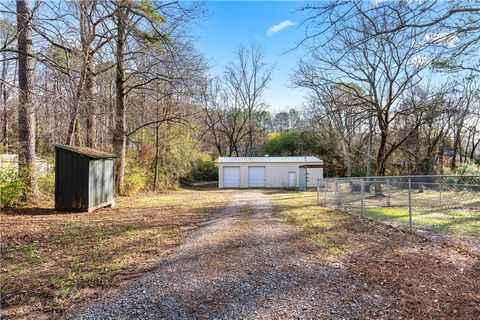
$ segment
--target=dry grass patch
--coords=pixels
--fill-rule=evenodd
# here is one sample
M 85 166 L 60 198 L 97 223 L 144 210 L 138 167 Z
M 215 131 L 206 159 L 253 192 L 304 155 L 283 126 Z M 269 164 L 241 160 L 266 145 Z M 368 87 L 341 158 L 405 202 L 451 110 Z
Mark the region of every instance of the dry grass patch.
M 336 266 L 340 266 L 356 277 L 360 277 L 372 294 L 382 297 L 390 306 L 399 319 L 480 319 L 480 256 L 474 251 L 467 250 L 455 243 L 449 242 L 441 238 L 432 240 L 417 235 L 413 235 L 386 225 L 316 205 L 316 197 L 314 192 L 268 192 L 278 211 L 287 221 L 300 229 L 315 241 L 325 258 L 326 263 L 334 262 Z
M 366 231 L 366 226 L 359 223 L 349 215 L 341 214 L 328 208 L 322 207 L 316 205 L 316 194 L 313 192 L 302 192 L 283 191 L 279 192 L 269 192 L 270 197 L 280 214 L 287 219 L 287 221 L 297 227 L 309 236 L 324 253 L 331 255 L 339 255 L 352 250 L 358 249 L 363 247 L 365 241 L 356 237 L 351 237 L 352 233 L 357 233 Z
M 37 317 L 58 317 L 73 305 L 97 296 L 103 291 L 117 286 L 128 280 L 136 278 L 153 267 L 166 254 L 181 243 L 192 231 L 214 214 L 222 211 L 230 199 L 231 191 L 208 190 L 182 190 L 156 195 L 152 194 L 131 198 L 118 198 L 116 209 L 103 209 L 90 213 L 56 213 L 50 208 L 3 209 L 0 216 L 2 236 L 1 248 L 2 258 L 1 273 L 1 318 Z

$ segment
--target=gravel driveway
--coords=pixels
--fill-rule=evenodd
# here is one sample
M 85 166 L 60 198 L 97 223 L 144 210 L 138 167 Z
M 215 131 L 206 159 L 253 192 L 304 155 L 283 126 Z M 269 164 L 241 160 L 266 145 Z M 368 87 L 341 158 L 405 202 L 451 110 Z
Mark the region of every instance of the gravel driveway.
M 78 319 L 288 319 L 348 319 L 385 317 L 385 306 L 379 297 L 370 296 L 366 285 L 355 275 L 325 261 L 318 253 L 313 242 L 284 223 L 274 215 L 274 210 L 267 197 L 260 192 L 238 191 L 222 214 L 216 216 L 197 231 L 174 253 L 160 263 L 155 271 L 141 279 L 132 287 L 120 290 L 106 298 L 80 308 L 69 318 Z

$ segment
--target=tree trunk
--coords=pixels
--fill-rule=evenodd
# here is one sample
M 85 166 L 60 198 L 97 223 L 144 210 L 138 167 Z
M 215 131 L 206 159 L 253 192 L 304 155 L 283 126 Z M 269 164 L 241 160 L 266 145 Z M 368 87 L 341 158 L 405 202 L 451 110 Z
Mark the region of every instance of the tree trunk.
M 466 112 L 462 112 L 461 118 L 455 131 L 454 140 L 453 150 L 452 165 L 452 169 L 456 169 L 457 167 L 457 157 L 460 153 L 460 158 L 461 158 L 461 131 L 464 125 L 465 115 Z M 462 163 L 461 159 L 460 160 Z
M 117 194 L 121 194 L 123 190 L 126 150 L 126 130 L 125 107 L 125 92 L 124 88 L 125 70 L 125 53 L 126 31 L 127 8 L 126 8 L 121 1 L 118 5 L 117 20 L 117 49 L 116 78 L 116 104 L 115 127 L 113 142 L 113 148 L 117 157 L 116 162 L 116 168 L 115 185 Z
M 85 90 L 85 95 L 84 102 L 86 110 L 87 118 L 87 128 L 86 135 L 87 133 L 86 142 L 87 147 L 96 148 L 97 136 L 96 131 L 97 127 L 96 114 L 96 107 L 93 87 L 94 83 L 94 75 L 90 65 L 86 69 Z
M 480 143 L 480 139 L 479 139 L 475 142 L 473 138 L 472 141 L 472 148 L 470 152 L 470 159 L 473 160 L 474 160 L 475 152 L 476 149 Z
M 385 174 L 385 150 L 387 138 L 388 134 L 384 131 L 381 132 L 380 145 L 377 154 L 375 166 L 375 176 L 384 176 Z M 382 196 L 383 194 L 382 190 L 381 183 L 377 182 L 375 184 L 375 196 Z
M 78 127 L 78 111 L 83 89 L 85 77 L 85 71 L 83 66 L 81 72 L 75 99 L 76 98 L 73 104 L 71 112 L 69 124 L 67 134 L 66 145 L 74 145 L 75 143 L 76 128 Z M 79 140 L 78 138 L 77 136 L 77 140 Z
M 159 125 L 157 122 L 156 126 L 155 135 L 155 151 L 154 170 L 154 186 L 153 191 L 156 192 L 157 192 L 158 183 L 158 179 L 159 159 Z
M 3 143 L 5 147 L 5 153 L 8 153 L 9 146 L 8 133 L 8 107 L 7 103 L 8 97 L 6 85 L 5 86 L 8 65 L 8 61 L 6 55 L 6 51 L 3 52 L 2 73 L 2 77 L 0 83 L 0 95 L 2 100 L 3 108 L 3 125 L 2 129 L 3 135 Z
M 383 131 L 381 133 L 380 139 L 380 143 L 379 148 L 377 154 L 375 166 L 375 175 L 380 176 L 384 176 L 385 172 L 384 168 L 385 156 L 385 151 L 387 139 L 388 134 Z
M 346 143 L 344 142 L 342 142 L 344 155 L 345 157 L 346 168 L 347 170 L 346 175 L 347 177 L 351 177 L 352 175 L 352 170 L 351 151 L 351 141 L 349 138 Z
M 94 91 L 93 88 L 95 75 L 92 64 L 93 64 L 93 51 L 91 47 L 95 37 L 91 21 L 91 17 L 89 17 L 89 7 L 91 4 L 91 0 L 83 0 L 79 2 L 80 26 L 80 33 L 82 46 L 83 62 L 82 68 L 84 69 L 85 77 L 85 89 L 82 95 L 82 105 L 84 108 L 86 119 L 87 128 L 86 129 L 86 143 L 87 147 L 96 147 L 96 116 Z
M 37 193 L 37 183 L 35 171 L 35 108 L 33 100 L 34 78 L 34 66 L 32 57 L 33 51 L 31 18 L 28 0 L 17 0 L 17 8 L 18 54 L 18 58 L 19 66 L 18 70 L 19 100 L 18 117 L 19 137 L 19 176 L 26 187 L 24 195 L 25 200 L 29 200 L 36 197 Z
M 253 157 L 255 154 L 253 136 L 253 132 L 252 117 L 250 112 L 249 117 L 249 141 L 248 156 Z
M 366 176 L 369 177 L 371 176 L 371 157 L 373 142 L 373 123 L 372 118 L 373 117 L 369 116 L 369 128 L 367 154 L 367 161 Z
M 158 181 L 158 177 L 159 157 L 159 122 L 158 124 L 159 118 L 159 101 L 158 94 L 157 92 L 156 103 L 156 120 L 157 122 L 155 126 L 155 149 L 154 170 L 154 176 L 153 189 L 155 193 L 157 191 Z
M 57 133 L 59 122 L 59 117 L 58 113 L 59 113 L 58 103 L 56 102 L 54 102 L 53 107 L 53 139 L 54 143 L 57 143 Z M 58 78 L 55 74 L 54 85 L 54 94 L 57 95 L 59 94 Z
M 68 128 L 67 135 L 66 144 L 69 145 L 74 145 L 74 140 L 75 130 L 77 123 L 76 107 L 74 107 L 74 109 L 72 112 Z
M 442 139 L 439 150 L 438 154 L 440 163 L 440 174 L 444 175 L 444 168 L 445 164 L 444 162 L 445 144 L 445 138 L 442 138 Z M 448 128 L 447 131 L 448 133 Z

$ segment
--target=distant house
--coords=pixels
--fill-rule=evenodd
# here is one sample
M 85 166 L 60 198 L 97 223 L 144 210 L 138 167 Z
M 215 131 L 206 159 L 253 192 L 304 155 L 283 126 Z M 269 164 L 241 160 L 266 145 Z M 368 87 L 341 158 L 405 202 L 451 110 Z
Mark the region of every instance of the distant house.
M 18 154 L 0 154 L 0 170 L 4 169 L 13 168 L 18 174 Z M 38 177 L 44 177 L 48 174 L 49 166 L 46 160 L 37 157 L 35 161 L 35 165 L 36 173 Z
M 318 179 L 323 179 L 323 161 L 313 156 L 285 157 L 266 157 L 219 157 L 216 163 L 219 169 L 219 188 L 297 188 L 304 189 L 307 187 L 316 187 Z
M 442 159 L 444 168 L 445 167 L 452 167 L 454 152 L 450 150 L 443 152 L 443 157 Z M 462 161 L 459 153 L 457 153 L 456 161 L 456 165 L 458 166 L 463 164 L 464 162 Z

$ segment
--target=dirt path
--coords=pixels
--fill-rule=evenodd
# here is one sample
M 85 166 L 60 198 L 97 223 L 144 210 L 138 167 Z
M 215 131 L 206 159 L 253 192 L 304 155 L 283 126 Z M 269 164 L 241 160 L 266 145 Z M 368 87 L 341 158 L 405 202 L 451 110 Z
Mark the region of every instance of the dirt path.
M 70 317 L 77 319 L 270 319 L 284 318 L 289 319 L 331 319 L 374 318 L 384 317 L 386 308 L 379 297 L 372 297 L 364 284 L 354 275 L 323 263 L 312 242 L 285 224 L 273 214 L 273 208 L 266 196 L 258 192 L 237 192 L 227 209 L 196 232 L 171 256 L 159 264 L 155 272 L 142 279 L 133 287 L 119 291 L 108 298 L 83 307 Z

